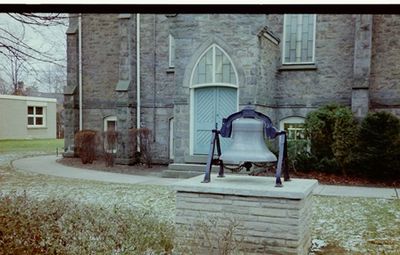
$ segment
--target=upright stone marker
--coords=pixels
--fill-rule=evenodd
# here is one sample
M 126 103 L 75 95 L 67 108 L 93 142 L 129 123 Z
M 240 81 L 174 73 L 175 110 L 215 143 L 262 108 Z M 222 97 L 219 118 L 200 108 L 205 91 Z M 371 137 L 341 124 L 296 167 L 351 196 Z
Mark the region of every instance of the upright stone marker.
M 275 188 L 275 178 L 231 175 L 221 178 L 213 177 L 213 181 L 209 183 L 201 183 L 203 175 L 178 182 L 175 187 L 176 193 L 176 237 L 180 245 L 191 246 L 196 245 L 192 248 L 201 254 L 218 253 L 223 241 L 220 237 L 224 234 L 234 221 L 237 225 L 232 237 L 233 243 L 247 254 L 307 254 L 311 244 L 310 224 L 311 218 L 311 203 L 312 191 L 318 184 L 317 180 L 293 179 L 289 182 L 285 182 L 283 187 Z M 204 224 L 210 224 L 213 220 L 216 224 L 208 231 L 204 231 Z

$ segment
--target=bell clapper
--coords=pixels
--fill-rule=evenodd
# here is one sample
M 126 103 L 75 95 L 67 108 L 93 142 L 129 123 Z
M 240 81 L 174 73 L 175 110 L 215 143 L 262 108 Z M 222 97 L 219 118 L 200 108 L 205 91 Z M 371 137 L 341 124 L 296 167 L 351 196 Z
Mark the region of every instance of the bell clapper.
M 252 163 L 247 161 L 245 162 L 244 162 L 242 166 L 245 167 L 247 172 L 249 172 L 251 170 L 252 164 Z

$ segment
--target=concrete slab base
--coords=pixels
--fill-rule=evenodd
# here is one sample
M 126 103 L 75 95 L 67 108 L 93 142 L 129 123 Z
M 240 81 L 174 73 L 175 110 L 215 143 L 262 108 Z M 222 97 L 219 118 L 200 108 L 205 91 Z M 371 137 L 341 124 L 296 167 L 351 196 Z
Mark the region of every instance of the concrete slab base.
M 169 164 L 168 169 L 163 171 L 162 176 L 162 177 L 169 178 L 189 178 L 194 177 L 200 175 L 204 175 L 205 170 L 206 166 L 205 164 L 195 164 L 175 163 L 171 163 L 173 164 Z M 212 170 L 214 172 L 218 172 L 218 167 L 213 165 Z
M 311 198 L 313 189 L 319 184 L 316 180 L 294 179 L 289 182 L 285 182 L 283 187 L 275 188 L 275 179 L 270 177 L 238 176 L 227 176 L 223 178 L 218 178 L 214 174 L 210 183 L 201 183 L 203 175 L 177 182 L 174 187 L 176 191 L 176 231 L 178 244 L 194 251 L 201 251 L 205 254 L 220 254 L 227 250 L 234 248 L 242 251 L 246 254 L 307 254 L 311 244 L 310 224 L 311 218 Z

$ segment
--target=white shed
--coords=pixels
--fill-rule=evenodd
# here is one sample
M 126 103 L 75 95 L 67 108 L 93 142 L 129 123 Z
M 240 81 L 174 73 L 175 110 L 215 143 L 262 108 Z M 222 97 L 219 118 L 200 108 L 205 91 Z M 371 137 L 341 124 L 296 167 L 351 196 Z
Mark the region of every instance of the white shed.
M 0 139 L 37 139 L 56 138 L 56 99 L 35 97 L 4 95 L 0 95 Z

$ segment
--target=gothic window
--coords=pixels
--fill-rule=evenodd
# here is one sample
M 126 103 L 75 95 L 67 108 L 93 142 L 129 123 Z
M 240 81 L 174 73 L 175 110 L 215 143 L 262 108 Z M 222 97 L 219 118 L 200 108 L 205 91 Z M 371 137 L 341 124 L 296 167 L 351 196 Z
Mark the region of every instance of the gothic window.
M 215 45 L 213 45 L 201 56 L 193 72 L 192 82 L 192 86 L 208 84 L 230 84 L 237 85 L 237 79 L 236 74 L 230 59 L 227 55 L 222 49 Z
M 284 14 L 284 30 L 283 35 L 284 39 L 283 48 L 283 64 L 301 64 L 314 63 L 315 59 L 315 32 L 316 14 Z

